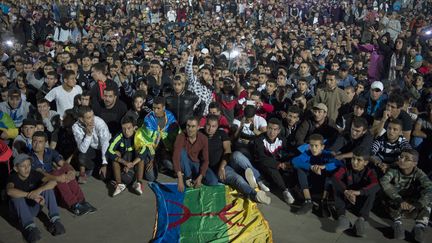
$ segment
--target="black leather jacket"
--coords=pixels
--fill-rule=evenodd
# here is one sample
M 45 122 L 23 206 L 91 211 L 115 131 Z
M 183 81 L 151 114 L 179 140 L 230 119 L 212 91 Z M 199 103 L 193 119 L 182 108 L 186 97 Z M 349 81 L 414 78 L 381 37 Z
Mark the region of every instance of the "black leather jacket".
M 181 126 L 185 124 L 187 120 L 187 118 L 196 115 L 202 114 L 202 106 L 199 99 L 195 94 L 188 90 L 184 90 L 179 96 L 173 93 L 166 98 L 166 109 L 172 112 L 175 116 L 178 122 Z

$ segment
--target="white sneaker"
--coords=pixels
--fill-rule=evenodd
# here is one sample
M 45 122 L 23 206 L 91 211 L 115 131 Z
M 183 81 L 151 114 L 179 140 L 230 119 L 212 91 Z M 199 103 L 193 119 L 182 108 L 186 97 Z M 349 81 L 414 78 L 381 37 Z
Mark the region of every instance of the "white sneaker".
M 271 203 L 271 198 L 269 196 L 268 197 L 264 191 L 258 191 L 256 195 L 256 200 L 257 202 L 262 203 L 268 205 Z
M 284 192 L 283 190 L 283 197 L 285 202 L 290 205 L 294 203 L 295 200 L 287 188 Z
M 251 168 L 247 168 L 245 171 L 245 176 L 246 180 L 250 186 L 254 189 L 258 187 L 257 183 L 252 170 Z
M 261 181 L 258 182 L 258 188 L 259 186 L 260 190 L 267 192 L 270 192 L 270 189 Z
M 140 182 L 136 182 L 135 184 L 134 182 L 133 188 L 138 195 L 142 195 L 143 191 L 142 184 Z
M 124 184 L 117 184 L 115 190 L 113 194 L 113 197 L 116 196 L 126 189 L 126 185 Z

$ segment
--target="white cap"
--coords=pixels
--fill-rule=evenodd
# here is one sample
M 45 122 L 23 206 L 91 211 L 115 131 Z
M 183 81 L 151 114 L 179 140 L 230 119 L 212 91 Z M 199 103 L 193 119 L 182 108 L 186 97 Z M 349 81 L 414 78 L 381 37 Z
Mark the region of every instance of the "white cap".
M 374 81 L 371 85 L 371 89 L 378 89 L 382 91 L 384 90 L 384 87 L 382 82 L 378 81 Z
M 202 54 L 208 54 L 209 52 L 210 51 L 206 48 L 203 48 L 201 51 Z

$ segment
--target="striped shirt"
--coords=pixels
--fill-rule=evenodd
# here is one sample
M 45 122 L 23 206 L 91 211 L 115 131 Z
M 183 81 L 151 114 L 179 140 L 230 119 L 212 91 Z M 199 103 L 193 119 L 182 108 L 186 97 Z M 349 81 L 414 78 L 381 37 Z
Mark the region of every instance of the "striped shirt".
M 374 141 L 372 145 L 372 155 L 380 158 L 382 162 L 386 163 L 387 164 L 391 164 L 396 161 L 398 156 L 400 155 L 402 150 L 411 148 L 411 147 L 408 141 L 402 136 L 399 137 L 396 141 L 397 142 L 392 143 L 387 140 L 387 136 L 388 135 L 384 134 Z

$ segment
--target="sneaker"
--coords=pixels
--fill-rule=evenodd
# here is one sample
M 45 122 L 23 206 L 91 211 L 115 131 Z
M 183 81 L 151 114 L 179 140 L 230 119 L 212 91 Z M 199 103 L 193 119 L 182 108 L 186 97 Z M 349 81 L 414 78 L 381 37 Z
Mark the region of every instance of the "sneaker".
M 194 188 L 194 184 L 192 180 L 192 179 L 187 179 L 185 182 L 186 187 L 192 188 L 193 186 Z
M 294 203 L 294 201 L 295 201 L 293 197 L 287 188 L 284 192 L 283 190 L 283 198 L 286 203 L 290 205 Z
M 345 215 L 340 215 L 337 221 L 336 230 L 335 228 L 336 233 L 344 232 L 346 230 L 350 228 L 350 223 L 348 219 Z
M 414 237 L 417 242 L 421 243 L 425 241 L 425 233 L 426 229 L 424 225 L 422 224 L 416 224 L 416 226 L 414 228 Z
M 402 226 L 402 222 L 400 221 L 395 221 L 393 224 L 392 229 L 393 227 L 394 234 L 394 238 L 397 239 L 401 240 L 405 239 L 405 231 Z
M 329 208 L 328 201 L 326 200 L 321 200 L 320 204 L 319 205 L 318 211 L 320 216 L 324 218 L 327 218 L 331 216 L 331 213 Z
M 81 184 L 86 184 L 87 182 L 87 176 L 84 172 L 82 175 L 81 173 L 78 179 L 78 183 Z
M 296 212 L 296 214 L 301 215 L 303 215 L 311 211 L 312 211 L 313 205 L 312 201 L 308 200 L 304 202 L 301 206 Z
M 271 202 L 271 198 L 268 196 L 267 195 L 264 191 L 258 191 L 255 196 L 255 201 L 263 204 L 269 205 Z
M 245 176 L 246 180 L 251 187 L 252 188 L 254 189 L 258 187 L 257 183 L 252 170 L 251 168 L 247 168 L 245 171 Z
M 97 208 L 96 208 L 89 203 L 90 202 L 85 201 L 81 203 L 83 204 L 83 205 L 88 208 L 88 213 L 91 213 L 89 214 L 96 212 L 97 210 Z
M 61 220 L 56 220 L 55 222 L 51 223 L 48 227 L 48 231 L 54 236 L 61 235 L 66 233 L 65 229 L 63 225 L 60 221 Z
M 25 229 L 23 233 L 24 237 L 25 238 L 27 242 L 31 243 L 39 241 L 41 238 L 41 233 L 37 227 L 29 227 Z
M 115 190 L 113 194 L 113 197 L 116 196 L 122 192 L 126 189 L 126 185 L 121 183 L 119 184 L 117 184 Z
M 260 190 L 267 192 L 270 192 L 270 189 L 262 182 L 264 181 L 259 181 L 258 184 L 258 188 L 259 186 Z
M 88 207 L 83 204 L 79 203 L 75 203 L 77 204 L 73 205 L 71 209 L 72 213 L 76 215 L 77 216 L 81 216 L 86 214 L 90 211 Z
M 361 237 L 365 237 L 365 233 L 366 233 L 365 231 L 366 223 L 364 218 L 363 217 L 359 217 L 356 221 L 354 225 L 356 233 L 357 236 Z
M 140 182 L 136 182 L 135 184 L 134 182 L 133 188 L 138 195 L 142 195 L 143 191 L 142 184 Z

